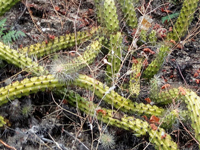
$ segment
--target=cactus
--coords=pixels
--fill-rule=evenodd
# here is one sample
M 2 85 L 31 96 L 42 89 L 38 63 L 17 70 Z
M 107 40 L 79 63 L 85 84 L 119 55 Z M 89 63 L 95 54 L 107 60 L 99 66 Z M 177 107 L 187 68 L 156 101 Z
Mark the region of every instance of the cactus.
M 4 121 L 4 117 L 0 116 L 0 127 L 2 127 L 7 123 Z
M 115 32 L 119 30 L 119 22 L 117 12 L 117 8 L 116 8 L 114 0 L 104 0 L 104 15 L 105 25 L 108 31 L 112 32 L 111 33 Z
M 165 129 L 171 129 L 177 122 L 175 121 L 179 121 L 179 119 L 183 121 L 187 119 L 188 118 L 187 113 L 188 115 L 188 111 L 181 110 L 177 109 L 175 109 L 171 110 L 172 111 L 166 113 L 162 119 L 160 119 L 160 124 L 161 124 L 160 126 Z
M 1 16 L 6 12 L 13 6 L 21 0 L 1 0 L 0 3 L 0 16 Z
M 191 124 L 195 132 L 195 137 L 198 141 L 199 143 L 200 141 L 200 116 L 199 118 L 200 114 L 200 110 L 199 112 L 200 106 L 200 97 L 194 92 L 188 89 L 180 88 L 179 86 L 179 89 L 181 89 L 181 94 L 185 96 L 184 100 L 187 105 L 189 115 L 192 122 Z M 183 91 L 184 90 L 186 91 Z
M 156 35 L 156 31 L 154 30 L 152 30 L 149 35 L 148 40 L 149 38 L 149 43 L 154 46 L 156 43 L 157 39 Z
M 82 111 L 89 115 L 97 117 L 99 120 L 110 125 L 116 126 L 120 128 L 122 128 L 126 130 L 130 130 L 134 132 L 136 136 L 140 137 L 149 134 L 149 140 L 150 142 L 155 144 L 156 149 L 161 149 L 165 150 L 172 149 L 174 150 L 178 148 L 177 147 L 176 143 L 172 141 L 171 137 L 162 128 L 156 129 L 151 128 L 149 124 L 146 122 L 131 116 L 128 116 L 119 112 L 99 107 L 92 102 L 91 101 L 87 101 L 79 95 L 71 91 L 72 92 L 68 92 L 68 94 L 64 93 L 63 94 L 67 95 L 68 100 L 71 105 L 76 106 Z
M 43 91 L 47 88 L 59 88 L 65 86 L 63 85 L 65 84 L 61 83 L 51 75 L 46 75 L 48 76 L 33 77 L 29 79 L 27 78 L 21 81 L 17 81 L 8 85 L 8 86 L 0 88 L 0 106 L 6 103 L 10 100 L 14 100 L 16 98 L 21 98 L 22 96 L 26 96 L 32 94 L 30 93 L 35 93 L 39 91 Z
M 96 80 L 85 75 L 79 75 L 79 76 L 73 83 L 73 85 L 76 85 L 83 88 L 87 89 L 91 91 L 94 91 L 95 95 L 96 95 L 101 98 L 108 103 L 112 105 L 117 109 L 119 109 L 125 112 L 130 113 L 136 112 L 139 114 L 143 114 L 159 116 L 163 115 L 164 109 L 156 107 L 154 104 L 154 106 L 148 105 L 150 104 L 144 105 L 146 104 L 133 102 L 132 101 L 121 96 L 108 87 L 102 83 Z
M 22 54 L 17 51 L 12 49 L 0 42 L 0 58 L 8 62 L 9 63 L 11 63 L 27 71 L 30 71 L 37 75 L 47 74 L 45 73 L 47 73 L 43 67 L 38 65 L 38 64 L 31 59 Z
M 90 45 L 86 47 L 86 49 L 83 54 L 74 59 L 69 62 L 66 63 L 60 59 L 60 58 L 53 61 L 53 64 L 50 70 L 50 73 L 54 75 L 55 77 L 56 78 L 62 82 L 68 82 L 69 80 L 73 80 L 77 73 L 80 69 L 85 67 L 91 63 L 93 62 L 93 61 L 99 53 L 101 49 L 101 45 L 104 38 L 99 38 L 99 40 L 93 41 Z
M 181 37 L 185 35 L 185 34 L 188 30 L 188 28 L 193 18 L 193 16 L 195 12 L 198 5 L 199 0 L 190 0 L 192 1 L 185 0 L 183 3 L 183 5 L 181 11 L 177 20 L 174 26 L 173 27 L 173 31 L 167 34 L 167 40 L 171 40 L 172 39 L 176 41 L 178 41 Z
M 155 95 L 151 97 L 155 103 L 155 104 L 164 105 L 171 103 L 173 99 L 174 100 L 179 99 L 183 97 L 184 96 L 182 96 L 179 94 L 180 92 L 178 88 L 174 88 L 164 91 L 161 92 L 156 95 Z
M 121 52 L 122 36 L 120 32 L 117 32 L 117 33 L 113 35 L 112 33 L 110 36 L 110 48 L 108 56 L 108 62 L 112 63 L 110 64 L 112 65 L 107 65 L 107 71 L 108 75 L 115 79 L 116 77 L 117 79 L 117 72 L 118 74 L 120 69 L 121 63 L 121 56 L 122 58 L 121 53 L 123 52 Z
M 135 10 L 133 1 L 131 0 L 119 0 L 120 6 L 121 4 L 122 12 L 123 12 L 127 22 L 127 25 L 131 27 L 132 28 L 136 28 L 137 26 L 137 18 Z
M 133 93 L 136 98 L 139 94 L 140 90 L 140 79 L 141 73 L 140 74 L 141 70 L 141 69 L 143 62 L 142 64 L 143 59 L 141 58 L 139 59 L 137 59 L 137 63 L 136 64 L 132 64 L 132 68 L 131 70 L 132 72 L 130 76 L 129 89 L 130 94 L 133 95 Z
M 57 37 L 56 36 L 54 40 L 47 41 L 49 42 L 47 44 L 44 40 L 44 42 L 35 44 L 25 48 L 19 49 L 20 52 L 24 54 L 28 54 L 28 56 L 35 56 L 41 57 L 45 55 L 50 54 L 59 50 L 74 46 L 75 44 L 79 44 L 84 42 L 88 40 L 93 37 L 94 37 L 95 33 L 96 33 L 102 29 L 94 27 L 89 31 L 88 31 L 77 32 L 75 36 L 75 33 L 68 34 L 64 36 Z
M 144 72 L 144 77 L 149 79 L 151 78 L 156 74 L 157 74 L 163 64 L 165 58 L 168 54 L 170 49 L 169 48 L 168 46 L 164 45 L 163 44 L 160 48 L 158 53 L 155 59 L 155 61 L 154 59 L 152 63 L 151 61 L 151 63 L 146 69 Z
M 57 76 L 51 71 L 52 75 L 46 75 L 50 73 L 37 63 L 24 55 L 33 55 L 42 56 L 73 45 L 76 43 L 80 43 L 93 37 L 94 34 L 100 30 L 97 27 L 88 32 L 78 32 L 76 37 L 72 34 L 56 38 L 48 43 L 36 44 L 21 50 L 22 54 L 0 43 L 0 57 L 4 60 L 28 71 L 32 72 L 41 77 L 34 77 L 29 79 L 25 79 L 19 82 L 17 81 L 3 88 L 0 88 L 0 105 L 7 103 L 10 100 L 34 93 L 39 90 L 43 91 L 47 88 L 60 88 L 64 86 L 64 81 L 60 82 L 59 77 L 61 76 Z M 112 110 L 105 109 L 93 104 L 93 102 L 85 100 L 79 96 L 75 96 L 72 94 L 68 94 L 69 103 L 79 107 L 84 112 L 99 119 L 104 122 L 124 129 L 133 131 L 138 136 L 149 135 L 149 141 L 155 144 L 157 149 L 177 149 L 177 145 L 173 142 L 171 140 L 170 136 L 161 128 L 136 118 L 128 116 L 112 109 Z M 98 81 L 85 75 L 78 75 L 71 84 L 91 90 L 100 98 L 113 106 L 118 110 L 122 110 L 126 113 L 137 115 L 147 114 L 148 116 L 153 115 L 161 117 L 166 113 L 165 109 L 156 106 L 146 105 L 142 103 L 137 103 L 123 97 L 114 91 L 115 85 L 110 88 Z M 110 46 L 108 46 L 111 50 L 109 53 L 110 58 L 107 59 L 111 62 L 110 73 L 111 75 L 118 74 L 121 63 L 121 51 L 120 47 L 122 42 L 122 34 L 119 30 L 119 23 L 117 13 L 117 11 L 114 0 L 95 0 L 96 6 L 100 5 L 97 15 L 100 17 L 102 12 L 103 18 L 98 19 L 107 29 L 106 33 L 108 38 L 110 35 Z M 181 88 L 176 88 L 168 90 L 159 93 L 158 87 L 154 87 L 156 88 L 150 91 L 152 100 L 157 104 L 166 104 L 170 103 L 177 98 L 184 100 L 187 105 L 192 122 L 192 126 L 195 131 L 195 136 L 199 142 L 200 138 L 199 119 L 199 104 L 200 98 L 193 92 L 187 89 Z M 78 72 L 78 70 L 91 63 L 100 51 L 101 45 L 104 38 L 98 38 L 100 39 L 91 43 L 82 56 L 78 57 L 66 64 L 66 63 L 61 64 L 61 69 L 58 65 L 53 69 L 58 69 L 56 73 L 61 74 L 63 70 L 63 76 Z M 198 0 L 192 0 L 192 2 L 188 2 L 185 0 L 179 17 L 174 27 L 172 32 L 167 35 L 167 40 L 173 39 L 177 41 L 181 37 L 184 35 L 191 21 L 192 16 L 197 6 Z M 167 41 L 161 48 L 155 59 L 147 68 L 144 72 L 144 77 L 149 79 L 155 75 L 158 72 L 170 50 L 169 46 L 166 45 Z M 130 4 L 130 0 L 121 1 L 119 1 L 123 8 L 125 18 L 127 19 L 127 23 L 132 27 L 135 27 L 137 23 L 136 15 L 132 5 Z M 141 33 L 140 37 L 142 41 L 146 42 L 146 33 L 152 24 L 152 20 L 148 15 L 144 15 L 139 22 Z M 179 113 L 177 110 L 173 110 L 168 114 L 166 114 L 161 122 L 161 126 L 166 128 L 171 126 Z M 0 6 L 0 15 L 4 13 L 8 7 L 19 1 L 11 1 L 9 2 L 0 2 L 4 4 Z M 139 93 L 139 78 L 135 84 L 132 84 L 133 78 L 137 78 L 131 75 L 130 90 L 137 88 L 138 89 L 130 94 Z M 153 46 L 156 42 L 155 31 L 152 31 L 149 36 L 149 40 Z M 140 72 L 140 68 L 143 62 L 140 63 L 134 67 L 135 72 Z M 5 123 L 0 115 L 0 127 Z
M 145 30 L 141 30 L 140 35 L 140 40 L 144 43 L 148 42 L 147 41 L 147 31 Z

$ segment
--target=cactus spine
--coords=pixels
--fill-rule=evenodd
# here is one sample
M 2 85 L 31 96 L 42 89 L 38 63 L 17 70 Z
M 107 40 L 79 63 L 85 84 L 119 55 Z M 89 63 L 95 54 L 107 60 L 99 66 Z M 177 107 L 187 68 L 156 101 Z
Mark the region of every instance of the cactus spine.
M 0 3 L 0 16 L 1 16 L 6 12 L 13 6 L 18 2 L 21 0 L 1 0 Z
M 56 78 L 62 82 L 68 82 L 69 80 L 73 80 L 77 75 L 77 73 L 80 69 L 85 67 L 91 63 L 93 62 L 93 61 L 99 53 L 101 49 L 101 45 L 103 40 L 103 38 L 101 38 L 97 40 L 92 42 L 89 46 L 86 47 L 86 49 L 82 55 L 80 55 L 76 58 L 67 63 L 63 62 L 59 59 L 54 60 L 53 63 L 53 64 L 50 70 L 50 73 L 54 75 L 55 77 Z
M 167 36 L 167 40 L 173 39 L 173 40 L 177 41 L 183 36 L 184 36 L 187 31 L 190 24 L 193 18 L 193 16 L 198 5 L 199 0 L 190 0 L 192 1 L 185 0 L 182 7 L 181 11 L 177 20 L 174 26 L 173 27 L 173 31 L 168 34 Z

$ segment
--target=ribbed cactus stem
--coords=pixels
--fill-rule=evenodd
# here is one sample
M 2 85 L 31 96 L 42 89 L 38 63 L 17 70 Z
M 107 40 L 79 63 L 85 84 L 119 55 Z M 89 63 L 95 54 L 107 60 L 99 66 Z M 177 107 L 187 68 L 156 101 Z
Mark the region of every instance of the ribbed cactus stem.
M 149 38 L 149 43 L 154 46 L 156 43 L 157 39 L 156 35 L 156 31 L 154 30 L 152 30 L 149 35 L 148 40 Z
M 181 88 L 179 86 L 179 90 L 181 89 L 181 94 L 185 96 L 185 99 L 184 100 L 187 105 L 189 115 L 192 122 L 191 124 L 195 132 L 195 137 L 198 141 L 200 144 L 200 97 L 194 92 L 188 89 Z
M 3 127 L 6 123 L 4 119 L 4 117 L 0 116 L 0 127 Z
M 188 28 L 193 18 L 193 16 L 197 8 L 199 0 L 184 0 L 182 8 L 178 18 L 174 26 L 173 27 L 173 31 L 168 34 L 167 36 L 167 40 L 171 40 L 172 39 L 176 41 L 180 40 L 185 34 L 188 30 Z
M 115 1 L 113 0 L 104 0 L 104 15 L 105 25 L 108 31 L 113 32 L 115 32 L 119 30 L 119 22 L 117 13 L 117 9 L 115 5 Z
M 137 63 L 133 63 L 132 66 L 131 71 L 132 73 L 130 75 L 129 90 L 130 94 L 134 96 L 135 97 L 137 97 L 139 95 L 140 89 L 140 82 L 141 72 L 141 68 L 143 65 L 142 61 L 144 60 L 141 58 L 136 59 L 137 61 Z
M 143 30 L 143 28 L 140 33 L 140 40 L 144 43 L 148 42 L 147 41 L 147 30 Z
M 104 0 L 94 0 L 94 3 L 96 11 L 95 11 L 97 16 L 98 22 L 102 25 L 100 26 L 105 26 L 104 14 L 103 10 L 104 12 L 103 1 Z
M 20 68 L 25 69 L 23 70 L 30 72 L 28 71 L 35 73 L 33 74 L 40 75 L 45 74 L 47 73 L 43 67 L 38 65 L 38 63 L 34 62 L 34 61 L 23 54 L 22 54 L 15 50 L 10 48 L 11 47 L 7 46 L 0 42 L 0 58 L 8 62 L 9 63 L 13 64 L 19 67 Z
M 163 105 L 170 104 L 174 99 L 174 101 L 183 97 L 184 96 L 180 95 L 180 92 L 178 88 L 174 88 L 170 89 L 165 89 L 165 91 L 162 91 L 158 93 L 158 92 L 153 95 L 151 95 L 151 99 L 157 104 L 159 105 Z
M 160 120 L 161 127 L 165 129 L 170 129 L 174 126 L 175 126 L 178 121 L 179 123 L 179 120 L 182 120 L 183 121 L 187 119 L 188 118 L 187 114 L 188 116 L 188 111 L 183 110 L 179 110 L 177 107 L 176 109 L 174 109 L 169 112 L 167 112 L 167 114 L 161 119 Z
M 83 98 L 79 95 L 73 92 L 68 92 L 68 94 L 64 93 L 66 96 L 67 100 L 69 100 L 69 103 L 78 108 L 85 113 L 95 117 L 99 120 L 110 125 L 116 126 L 123 129 L 133 131 L 138 137 L 143 136 L 149 134 L 149 141 L 154 144 L 155 144 L 156 149 L 168 150 L 170 149 L 174 150 L 178 149 L 176 143 L 172 141 L 171 136 L 166 133 L 164 129 L 160 128 L 156 129 L 152 129 L 148 123 L 132 116 L 128 116 L 114 110 L 105 109 L 98 106 L 91 101 L 88 101 Z
M 131 27 L 132 28 L 136 28 L 137 26 L 137 18 L 134 5 L 135 5 L 132 0 L 119 0 L 119 2 L 121 6 L 122 11 L 127 22 L 127 25 Z
M 121 53 L 122 36 L 120 32 L 115 33 L 117 34 L 111 34 L 110 37 L 110 47 L 108 57 L 108 62 L 112 63 L 110 64 L 112 65 L 107 65 L 107 72 L 109 76 L 113 79 L 113 78 L 116 79 L 118 75 L 121 65 L 121 57 L 122 57 L 121 55 L 122 51 Z
M 0 16 L 1 16 L 6 12 L 13 6 L 18 2 L 21 0 L 1 0 L 0 3 Z
M 156 56 L 155 60 L 153 60 L 149 66 L 148 66 L 144 72 L 144 77 L 149 79 L 153 77 L 154 75 L 158 73 L 158 72 L 162 66 L 164 62 L 165 57 L 167 56 L 170 50 L 168 46 L 164 45 L 162 45 L 159 49 L 159 51 L 157 55 Z
M 99 81 L 89 77 L 85 75 L 79 75 L 75 80 L 73 83 L 73 85 L 77 85 L 78 86 L 89 90 L 94 92 L 99 98 L 101 98 L 108 103 L 112 105 L 116 108 L 128 113 L 136 113 L 136 112 L 141 115 L 143 114 L 150 115 L 160 116 L 163 114 L 164 110 L 164 109 L 158 107 L 154 105 L 154 106 L 147 104 L 146 105 L 142 103 L 132 102 L 132 101 L 121 96 L 112 89 L 114 87 L 110 88 Z
M 47 88 L 53 89 L 54 88 L 59 88 L 65 86 L 63 83 L 61 83 L 51 75 L 46 75 L 48 76 L 43 76 L 37 77 L 27 78 L 21 81 L 16 81 L 7 86 L 0 88 L 0 106 L 6 103 L 11 100 L 15 99 L 16 98 L 20 98 L 23 96 L 27 96 L 33 93 L 37 93 L 39 91 L 43 91 Z
M 75 44 L 79 44 L 84 42 L 90 39 L 96 35 L 95 33 L 96 33 L 101 29 L 95 27 L 88 31 L 81 31 L 76 33 L 76 36 L 75 33 L 68 34 L 64 36 L 56 37 L 55 38 L 55 39 L 40 43 L 35 44 L 25 48 L 19 49 L 20 52 L 28 55 L 29 56 L 36 56 L 41 57 L 45 55 L 50 54 L 59 50 L 71 47 L 75 45 Z
M 55 77 L 56 78 L 62 82 L 69 82 L 67 81 L 72 80 L 76 77 L 79 70 L 87 66 L 94 61 L 94 60 L 100 52 L 102 45 L 103 39 L 105 38 L 100 38 L 97 40 L 95 40 L 90 43 L 86 48 L 86 49 L 82 55 L 80 55 L 72 60 L 71 60 L 67 62 L 66 61 L 59 58 L 54 60 L 52 63 L 52 66 L 50 70 L 50 73 L 54 75 Z

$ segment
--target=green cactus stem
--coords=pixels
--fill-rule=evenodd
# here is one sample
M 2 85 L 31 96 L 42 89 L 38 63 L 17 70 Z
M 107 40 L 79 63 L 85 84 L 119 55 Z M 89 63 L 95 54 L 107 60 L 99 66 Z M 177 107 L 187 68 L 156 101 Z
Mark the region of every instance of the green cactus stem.
M 200 109 L 199 111 L 200 107 L 200 97 L 194 92 L 188 89 L 185 89 L 182 88 L 181 94 L 185 96 L 185 99 L 184 100 L 187 105 L 189 115 L 192 122 L 191 124 L 195 132 L 195 137 L 198 141 L 199 143 L 200 141 Z M 184 93 L 183 89 L 184 90 L 186 91 Z M 180 90 L 180 87 L 179 88 Z
M 51 88 L 51 89 L 55 88 L 59 88 L 65 86 L 65 84 L 61 83 L 51 75 L 46 75 L 48 76 L 43 76 L 37 77 L 27 78 L 21 81 L 17 81 L 5 87 L 0 88 L 0 106 L 6 103 L 11 100 L 15 99 L 16 98 L 20 98 L 23 96 L 27 96 L 33 93 L 35 93 L 39 91 L 43 91 L 47 88 Z
M 144 43 L 148 42 L 147 41 L 147 30 L 143 30 L 143 28 L 140 33 L 140 40 Z
M 59 50 L 74 46 L 74 45 L 82 43 L 90 39 L 96 35 L 95 33 L 99 32 L 102 29 L 100 28 L 93 27 L 90 31 L 81 31 L 76 33 L 76 36 L 75 33 L 68 34 L 64 36 L 57 37 L 56 36 L 54 40 L 50 40 L 47 42 L 38 43 L 25 48 L 19 49 L 20 52 L 24 54 L 28 54 L 28 56 L 36 56 L 41 57 L 45 55 L 50 54 Z
M 89 77 L 85 75 L 79 75 L 79 77 L 78 78 L 74 80 L 73 85 L 76 85 L 83 88 L 87 89 L 91 91 L 94 91 L 95 95 L 96 95 L 100 98 L 101 98 L 108 103 L 112 105 L 116 108 L 128 113 L 134 113 L 136 112 L 141 115 L 143 114 L 150 115 L 161 116 L 163 113 L 164 111 L 165 110 L 154 105 L 152 106 L 148 104 L 146 105 L 142 103 L 140 103 L 132 102 L 132 101 L 121 96 L 115 92 L 114 93 L 113 87 L 110 88 L 99 81 Z
M 167 40 L 171 40 L 172 39 L 176 41 L 180 40 L 181 36 L 182 38 L 188 30 L 188 28 L 193 18 L 193 16 L 197 8 L 199 0 L 184 0 L 182 8 L 178 18 L 174 26 L 173 27 L 173 31 L 168 34 L 167 36 Z
M 155 144 L 156 149 L 169 150 L 174 150 L 178 149 L 176 143 L 172 141 L 171 137 L 165 131 L 165 130 L 159 127 L 158 129 L 153 128 L 146 122 L 136 118 L 132 116 L 128 116 L 122 113 L 118 112 L 114 110 L 105 109 L 98 106 L 91 101 L 88 101 L 83 98 L 79 95 L 71 91 L 69 92 L 64 94 L 69 101 L 70 104 L 76 107 L 77 107 L 82 111 L 92 116 L 97 117 L 97 119 L 109 125 L 116 126 L 120 128 L 122 128 L 126 130 L 133 131 L 137 137 L 143 136 L 149 134 L 149 141 L 154 144 Z
M 137 58 L 139 59 L 135 59 L 138 61 L 134 64 L 133 62 L 131 72 L 132 72 L 130 76 L 129 89 L 130 94 L 134 96 L 134 97 L 138 97 L 140 90 L 140 78 L 141 74 L 140 71 L 141 73 L 141 68 L 143 65 L 143 59 L 141 58 Z
M 155 61 L 154 59 L 151 63 L 146 69 L 143 74 L 144 74 L 144 77 L 149 79 L 153 77 L 154 75 L 158 73 L 158 72 L 162 66 L 165 58 L 168 54 L 170 50 L 168 46 L 164 45 L 162 45 L 159 50 L 158 54 L 156 56 Z
M 2 127 L 7 123 L 4 121 L 4 117 L 0 116 L 0 127 Z
M 13 64 L 29 72 L 30 71 L 37 75 L 39 75 L 46 74 L 46 73 L 45 69 L 41 66 L 37 65 L 39 64 L 35 62 L 31 59 L 22 54 L 17 51 L 12 49 L 0 42 L 0 58 L 8 62 L 9 63 Z
M 148 39 L 150 44 L 154 46 L 156 43 L 157 39 L 156 35 L 156 31 L 154 30 L 152 30 L 149 35 Z
M 136 13 L 135 11 L 134 4 L 132 0 L 119 0 L 120 6 L 121 4 L 122 11 L 127 22 L 127 25 L 131 27 L 132 28 L 136 28 L 137 26 L 137 22 L 138 24 L 137 19 Z
M 107 72 L 109 76 L 113 79 L 115 79 L 119 76 L 118 75 L 121 65 L 121 56 L 122 58 L 121 53 L 123 52 L 121 52 L 122 36 L 120 32 L 117 32 L 117 33 L 113 35 L 112 33 L 110 36 L 110 48 L 108 56 L 108 63 L 109 61 L 111 65 L 107 65 Z
M 21 0 L 1 0 L 0 3 L 0 16 L 1 16 L 6 12 L 9 10 L 11 10 L 9 9 Z
M 119 30 L 119 22 L 117 13 L 117 9 L 115 5 L 115 1 L 113 0 L 104 0 L 104 17 L 105 23 L 107 30 L 111 32 L 111 33 L 115 32 Z
M 77 72 L 81 69 L 87 66 L 91 63 L 93 62 L 96 57 L 100 52 L 102 45 L 103 39 L 105 38 L 99 38 L 98 40 L 94 41 L 88 46 L 87 45 L 86 49 L 82 55 L 80 55 L 76 58 L 68 62 L 66 62 L 66 60 L 63 61 L 59 58 L 53 61 L 52 66 L 50 69 L 50 73 L 54 75 L 55 77 L 56 78 L 62 82 L 68 82 L 68 80 L 73 80 L 74 77 L 76 77 Z
M 104 11 L 103 13 L 104 10 L 103 5 L 103 1 L 101 0 L 94 0 L 94 4 L 96 9 L 96 11 L 95 11 L 97 16 L 98 22 L 102 25 L 100 26 L 105 26 L 105 21 L 103 15 L 104 17 Z
M 180 121 L 178 120 L 182 120 L 183 121 L 187 119 L 188 117 L 188 111 L 182 110 L 180 110 L 177 108 L 172 110 L 171 111 L 166 113 L 166 115 L 164 115 L 162 119 L 159 120 L 161 121 L 159 121 L 161 125 L 160 126 L 165 129 L 170 129 L 174 126 L 175 126 L 176 123 Z
M 180 92 L 178 88 L 173 88 L 171 89 L 165 89 L 165 91 L 162 91 L 158 93 L 151 96 L 151 99 L 156 103 L 154 104 L 163 105 L 169 104 L 174 100 L 175 102 L 178 98 L 179 99 L 184 97 L 180 95 Z

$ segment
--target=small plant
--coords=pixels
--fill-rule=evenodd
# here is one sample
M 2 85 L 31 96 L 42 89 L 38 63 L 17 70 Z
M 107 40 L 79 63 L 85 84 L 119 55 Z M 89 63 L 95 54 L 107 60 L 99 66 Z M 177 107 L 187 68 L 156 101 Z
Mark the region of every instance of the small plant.
M 4 44 L 8 44 L 12 42 L 13 41 L 15 41 L 21 37 L 24 37 L 25 35 L 22 31 L 18 31 L 14 30 L 6 31 L 7 29 L 5 28 L 5 24 L 7 19 L 5 18 L 1 20 L 0 21 L 0 42 L 1 40 Z
M 100 140 L 100 141 L 103 147 L 106 148 L 112 148 L 115 144 L 114 136 L 111 134 L 107 133 L 103 133 L 102 135 L 101 133 Z

